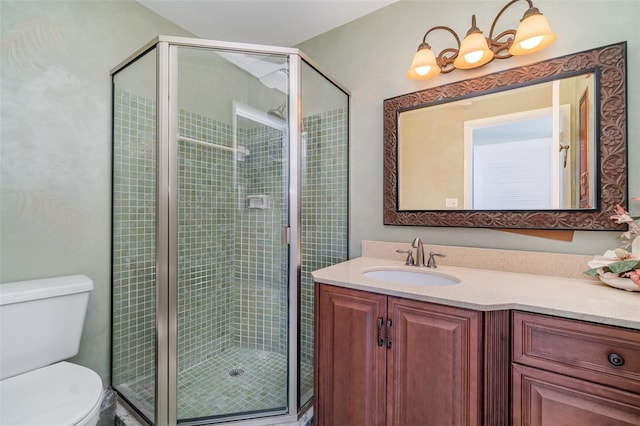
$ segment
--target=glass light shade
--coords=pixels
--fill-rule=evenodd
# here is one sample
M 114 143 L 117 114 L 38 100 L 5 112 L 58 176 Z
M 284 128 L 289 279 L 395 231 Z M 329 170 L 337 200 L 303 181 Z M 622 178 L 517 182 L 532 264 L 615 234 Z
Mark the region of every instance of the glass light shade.
M 455 68 L 462 69 L 472 69 L 484 65 L 493 59 L 494 55 L 490 48 L 486 39 L 481 32 L 474 32 L 467 35 L 462 42 L 458 55 L 455 60 L 454 63 Z
M 510 55 L 522 55 L 536 52 L 545 48 L 554 42 L 557 37 L 551 30 L 548 20 L 541 14 L 537 13 L 523 19 L 519 25 L 513 43 L 509 49 Z
M 407 75 L 410 79 L 421 80 L 430 78 L 440 74 L 441 70 L 437 63 L 435 55 L 429 47 L 421 47 L 414 56 L 410 69 L 407 73 Z

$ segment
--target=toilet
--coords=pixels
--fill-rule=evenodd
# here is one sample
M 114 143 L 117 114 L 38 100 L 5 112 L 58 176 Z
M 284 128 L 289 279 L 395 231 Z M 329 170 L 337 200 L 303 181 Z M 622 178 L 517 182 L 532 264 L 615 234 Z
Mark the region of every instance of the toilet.
M 78 353 L 89 295 L 94 286 L 92 280 L 84 275 L 68 276 L 0 284 L 0 426 L 94 426 L 98 423 L 103 392 L 103 386 L 100 376 L 88 368 L 65 361 Z

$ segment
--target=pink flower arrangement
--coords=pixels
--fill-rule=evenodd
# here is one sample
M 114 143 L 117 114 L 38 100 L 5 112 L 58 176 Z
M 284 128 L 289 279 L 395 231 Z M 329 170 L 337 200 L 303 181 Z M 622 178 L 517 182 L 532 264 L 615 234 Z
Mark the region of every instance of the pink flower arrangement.
M 640 237 L 640 225 L 634 221 L 634 218 L 630 216 L 629 212 L 619 205 L 616 205 L 616 214 L 610 217 L 618 223 L 627 223 L 629 227 L 629 230 L 622 234 L 621 238 L 624 241 L 623 246 L 625 248 L 630 248 L 635 238 Z M 640 200 L 640 197 L 634 197 L 633 200 Z
M 615 214 L 610 217 L 618 223 L 624 223 L 628 224 L 629 229 L 621 235 L 622 247 L 614 250 L 609 250 L 602 256 L 597 256 L 587 264 L 592 268 L 584 272 L 586 275 L 599 276 L 605 278 L 617 277 L 630 279 L 636 286 L 640 287 L 640 225 L 635 221 L 639 218 L 632 217 L 622 206 L 616 205 Z M 634 197 L 633 200 L 640 201 L 640 197 Z

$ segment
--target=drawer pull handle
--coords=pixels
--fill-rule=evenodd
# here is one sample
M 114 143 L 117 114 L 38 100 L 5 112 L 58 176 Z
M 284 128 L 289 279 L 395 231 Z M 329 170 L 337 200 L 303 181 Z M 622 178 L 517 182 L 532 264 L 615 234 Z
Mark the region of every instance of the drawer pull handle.
M 620 355 L 613 353 L 608 356 L 608 361 L 613 365 L 617 367 L 624 365 L 625 361 L 623 357 Z

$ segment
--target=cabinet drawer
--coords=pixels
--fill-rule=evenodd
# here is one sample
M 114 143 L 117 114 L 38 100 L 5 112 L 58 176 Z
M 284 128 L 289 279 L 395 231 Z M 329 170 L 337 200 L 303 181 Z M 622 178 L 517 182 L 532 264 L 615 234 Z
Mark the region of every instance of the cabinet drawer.
M 522 312 L 513 311 L 513 347 L 512 358 L 513 362 L 531 366 L 635 392 L 640 394 L 640 332 L 621 328 Z
M 512 408 L 512 426 L 557 426 L 561 425 L 616 426 L 640 425 L 640 395 L 602 385 L 512 363 L 512 381 L 513 385 Z

